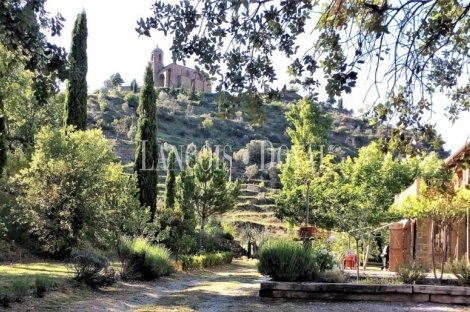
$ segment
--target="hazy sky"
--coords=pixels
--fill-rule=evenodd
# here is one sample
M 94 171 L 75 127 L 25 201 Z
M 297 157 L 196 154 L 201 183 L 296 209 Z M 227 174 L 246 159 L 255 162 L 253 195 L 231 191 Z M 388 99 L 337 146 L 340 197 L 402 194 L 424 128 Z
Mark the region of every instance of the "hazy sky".
M 71 42 L 71 33 L 76 16 L 82 9 L 86 10 L 88 21 L 88 71 L 87 80 L 90 92 L 101 87 L 104 80 L 114 73 L 119 72 L 127 85 L 135 78 L 141 86 L 145 67 L 150 59 L 150 53 L 157 45 L 162 48 L 165 54 L 164 64 L 171 63 L 171 54 L 169 50 L 172 41 L 172 37 L 167 37 L 153 29 L 151 33 L 152 37 L 139 37 L 135 30 L 137 26 L 136 21 L 143 17 L 147 17 L 152 14 L 151 7 L 153 0 L 75 0 L 71 1 L 57 0 L 47 0 L 46 9 L 54 15 L 58 11 L 65 17 L 66 21 L 61 37 L 52 37 L 51 41 L 66 48 L 68 53 Z M 463 145 L 470 136 L 470 114 L 461 114 L 460 119 L 453 125 L 445 118 L 443 109 L 449 101 L 444 95 L 436 95 L 434 99 L 436 110 L 431 122 L 436 123 L 438 132 L 442 134 L 445 143 L 445 149 L 455 151 Z M 363 107 L 364 95 L 367 88 L 359 82 L 352 94 L 343 96 L 346 107 L 356 111 Z M 284 57 L 280 55 L 272 60 L 278 72 L 278 81 L 271 87 L 280 88 L 292 78 L 285 74 L 288 63 Z M 194 62 L 188 61 L 187 66 L 193 66 Z

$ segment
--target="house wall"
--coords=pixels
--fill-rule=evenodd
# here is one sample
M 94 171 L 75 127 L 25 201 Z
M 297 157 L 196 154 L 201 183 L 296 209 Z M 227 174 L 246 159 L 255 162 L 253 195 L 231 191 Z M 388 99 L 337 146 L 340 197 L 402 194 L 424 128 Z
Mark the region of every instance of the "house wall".
M 200 76 L 195 73 L 195 70 L 181 65 L 175 64 L 171 64 L 163 68 L 163 63 L 159 61 L 158 54 L 154 53 L 152 55 L 152 61 L 153 65 L 155 86 L 158 87 L 172 87 L 188 89 L 192 87 L 192 81 L 195 80 L 195 90 L 199 92 L 211 93 L 211 86 L 210 82 L 204 81 Z
M 416 250 L 415 257 L 424 268 L 432 269 L 432 254 L 431 231 L 432 223 L 430 218 L 426 218 L 424 219 L 418 219 L 416 222 L 417 227 L 416 234 Z M 466 251 L 466 217 L 462 218 L 456 219 L 451 229 L 450 237 L 448 242 L 447 251 L 447 258 L 450 263 L 456 258 L 460 260 Z M 436 234 L 435 259 L 436 266 L 440 266 L 442 261 L 442 248 L 438 247 L 443 245 L 443 232 L 441 232 L 441 240 L 439 243 L 439 236 Z M 439 222 L 437 219 L 436 224 Z

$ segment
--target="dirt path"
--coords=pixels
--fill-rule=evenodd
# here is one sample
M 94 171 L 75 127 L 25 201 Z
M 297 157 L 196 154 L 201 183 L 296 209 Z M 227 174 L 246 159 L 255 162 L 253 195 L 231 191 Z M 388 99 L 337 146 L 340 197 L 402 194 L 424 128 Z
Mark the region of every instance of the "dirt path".
M 453 312 L 462 311 L 470 311 L 469 307 L 446 305 L 431 304 L 359 302 L 274 302 L 261 300 L 258 295 L 259 283 L 265 279 L 257 273 L 254 262 L 236 260 L 232 265 L 218 267 L 212 270 L 176 273 L 171 277 L 148 283 L 120 283 L 114 287 L 97 292 L 84 289 L 76 289 L 63 293 L 53 293 L 45 299 L 29 302 L 21 306 L 31 311 L 84 311 L 88 312 L 103 311 L 193 311 L 252 311 L 261 312 L 274 311 L 278 312 L 285 311 L 299 312 L 304 311 L 324 312 L 329 311 L 372 311 L 377 312 L 400 311 L 449 311 Z

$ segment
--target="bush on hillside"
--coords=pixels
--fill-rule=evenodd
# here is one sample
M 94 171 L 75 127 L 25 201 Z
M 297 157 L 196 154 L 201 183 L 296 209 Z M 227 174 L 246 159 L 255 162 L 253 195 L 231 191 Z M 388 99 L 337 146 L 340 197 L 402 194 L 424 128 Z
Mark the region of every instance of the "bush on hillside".
M 93 288 L 97 288 L 114 284 L 116 281 L 115 273 L 114 269 L 109 267 L 109 262 L 107 258 L 91 252 L 80 251 L 71 255 L 71 257 L 65 262 L 75 271 L 74 280 L 87 285 Z
M 137 108 L 138 106 L 139 99 L 137 95 L 132 92 L 128 92 L 124 98 L 124 100 L 128 105 L 129 106 L 133 108 Z
M 131 239 L 123 236 L 119 241 L 117 251 L 122 265 L 120 274 L 123 280 L 139 279 L 140 280 L 150 280 L 171 274 L 174 270 L 169 260 L 170 253 L 164 246 L 152 245 L 144 238 L 137 238 Z
M 200 255 L 190 256 L 186 255 L 180 256 L 183 263 L 183 270 L 194 269 L 200 269 L 218 265 L 226 264 L 230 264 L 233 259 L 233 252 L 229 251 L 218 253 L 204 253 Z
M 213 121 L 211 119 L 207 118 L 202 122 L 202 127 L 207 130 L 211 128 L 212 128 L 213 125 Z

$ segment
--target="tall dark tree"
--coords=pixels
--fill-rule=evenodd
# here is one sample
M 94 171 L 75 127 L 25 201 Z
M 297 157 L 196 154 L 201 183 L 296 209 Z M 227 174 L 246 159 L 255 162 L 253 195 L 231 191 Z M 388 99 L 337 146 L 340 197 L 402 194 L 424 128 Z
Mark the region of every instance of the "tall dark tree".
M 136 138 L 135 171 L 137 174 L 137 182 L 139 189 L 139 199 L 142 206 L 150 208 L 151 214 L 151 222 L 155 218 L 157 194 L 158 173 L 156 169 L 158 161 L 157 123 L 156 91 L 154 86 L 153 73 L 151 64 L 148 64 L 144 78 L 144 83 L 141 89 L 140 93 L 138 111 L 139 117 L 138 121 Z
M 135 79 L 133 79 L 130 85 L 130 88 L 133 93 L 137 93 L 138 91 L 138 85 Z
M 173 149 L 171 149 L 169 153 L 167 167 L 167 173 L 165 185 L 165 194 L 164 192 L 165 206 L 167 208 L 174 208 L 175 202 L 175 190 L 176 192 L 175 183 L 175 154 Z
M 71 125 L 75 126 L 77 130 L 86 130 L 87 126 L 87 84 L 86 77 L 88 68 L 87 55 L 87 38 L 88 34 L 87 27 L 87 20 L 85 10 L 77 16 L 72 34 L 72 43 L 69 58 L 69 78 L 67 82 L 66 93 L 64 116 L 64 122 L 65 126 Z

